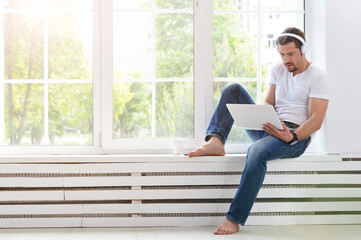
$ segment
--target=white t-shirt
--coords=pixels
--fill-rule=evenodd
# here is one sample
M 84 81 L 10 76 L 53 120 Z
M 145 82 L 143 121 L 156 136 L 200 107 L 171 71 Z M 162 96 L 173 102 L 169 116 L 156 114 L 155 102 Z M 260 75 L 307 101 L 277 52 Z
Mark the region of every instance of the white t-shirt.
M 275 96 L 275 109 L 281 121 L 288 121 L 300 125 L 306 121 L 309 117 L 308 108 L 308 104 L 309 98 L 320 98 L 329 100 L 329 88 L 325 72 L 313 64 L 312 64 L 303 72 L 294 76 L 292 72 L 288 72 L 282 61 L 280 61 L 272 67 L 269 82 L 272 84 L 276 85 Z

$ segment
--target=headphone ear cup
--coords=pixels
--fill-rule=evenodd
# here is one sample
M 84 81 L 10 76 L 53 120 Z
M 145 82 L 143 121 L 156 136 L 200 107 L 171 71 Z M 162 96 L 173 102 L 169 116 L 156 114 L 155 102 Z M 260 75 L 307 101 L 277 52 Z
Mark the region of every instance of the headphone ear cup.
M 301 51 L 303 54 L 307 54 L 309 50 L 308 45 L 306 42 L 305 44 L 301 46 Z

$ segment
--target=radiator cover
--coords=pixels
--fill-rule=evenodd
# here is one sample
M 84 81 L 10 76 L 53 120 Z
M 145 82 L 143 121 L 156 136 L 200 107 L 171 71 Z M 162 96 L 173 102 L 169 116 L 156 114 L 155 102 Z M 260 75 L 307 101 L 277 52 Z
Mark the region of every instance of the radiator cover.
M 79 162 L 73 157 L 69 157 L 69 161 L 64 161 L 65 156 L 52 162 L 51 156 L 47 161 L 33 162 L 6 162 L 0 164 L 0 228 L 53 227 L 106 227 L 163 226 L 203 226 L 218 225 L 224 218 L 238 186 L 244 166 L 245 157 L 236 155 L 231 157 L 222 157 L 188 158 L 168 156 L 156 157 L 141 156 L 134 159 L 123 156 L 114 156 L 110 162 L 108 157 L 99 157 L 88 162 L 84 156 Z M 344 161 L 340 158 L 312 156 L 295 159 L 274 160 L 268 163 L 268 170 L 262 187 L 247 222 L 248 225 L 330 224 L 361 224 L 361 161 Z

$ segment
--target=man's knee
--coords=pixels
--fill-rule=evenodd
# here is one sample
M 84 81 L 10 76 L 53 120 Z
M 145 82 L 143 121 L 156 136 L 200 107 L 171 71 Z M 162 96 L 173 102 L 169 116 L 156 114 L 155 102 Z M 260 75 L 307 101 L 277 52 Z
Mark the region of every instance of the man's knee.
M 263 144 L 260 142 L 255 142 L 250 146 L 248 150 L 247 155 L 248 160 L 254 164 L 257 163 L 267 164 L 267 160 L 269 155 L 267 148 L 265 148 L 264 144 Z
M 231 83 L 225 86 L 227 87 L 224 88 L 224 92 L 230 92 L 234 94 L 236 94 L 240 93 L 240 90 L 241 92 L 243 88 L 241 84 L 237 83 Z

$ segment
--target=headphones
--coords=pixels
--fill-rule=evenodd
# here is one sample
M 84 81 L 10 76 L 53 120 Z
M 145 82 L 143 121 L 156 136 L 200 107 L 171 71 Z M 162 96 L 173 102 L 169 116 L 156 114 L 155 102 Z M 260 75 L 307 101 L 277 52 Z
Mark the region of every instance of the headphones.
M 301 48 L 301 52 L 304 54 L 305 54 L 309 51 L 308 46 L 306 42 L 303 38 L 296 34 L 290 33 L 284 33 L 280 35 L 279 36 L 279 37 L 288 36 L 298 39 L 302 44 Z M 278 46 L 277 44 L 277 48 L 278 50 Z

